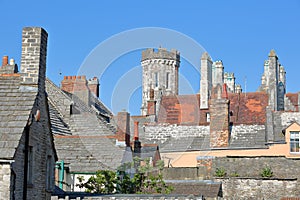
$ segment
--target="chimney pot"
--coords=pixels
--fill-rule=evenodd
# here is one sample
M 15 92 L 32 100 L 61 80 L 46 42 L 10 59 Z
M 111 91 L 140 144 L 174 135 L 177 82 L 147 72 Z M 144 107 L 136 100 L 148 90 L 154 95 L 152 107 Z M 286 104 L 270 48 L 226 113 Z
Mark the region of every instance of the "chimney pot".
M 3 66 L 9 65 L 8 64 L 8 56 L 3 56 L 2 65 Z
M 12 57 L 10 60 L 10 65 L 15 65 L 15 61 Z
M 227 86 L 227 85 L 225 82 L 223 85 L 222 98 L 228 99 Z

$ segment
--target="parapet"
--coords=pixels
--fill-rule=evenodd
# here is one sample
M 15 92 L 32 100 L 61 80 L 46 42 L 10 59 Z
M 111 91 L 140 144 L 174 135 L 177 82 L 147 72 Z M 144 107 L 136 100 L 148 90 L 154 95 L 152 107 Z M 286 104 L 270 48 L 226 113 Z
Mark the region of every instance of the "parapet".
M 167 49 L 165 48 L 158 48 L 158 50 L 156 51 L 152 48 L 148 48 L 142 52 L 142 61 L 150 59 L 162 59 L 175 60 L 179 62 L 180 62 L 180 52 L 175 49 L 171 49 L 171 51 L 167 51 Z
M 234 79 L 234 73 L 230 72 L 225 72 L 224 75 L 224 79 L 228 78 L 228 79 L 232 78 L 230 79 Z

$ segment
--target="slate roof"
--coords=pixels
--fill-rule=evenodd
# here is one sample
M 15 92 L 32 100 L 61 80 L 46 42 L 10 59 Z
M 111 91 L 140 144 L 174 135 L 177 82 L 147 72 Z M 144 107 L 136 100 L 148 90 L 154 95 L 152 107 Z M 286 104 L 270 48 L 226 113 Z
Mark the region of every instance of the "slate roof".
M 210 137 L 207 133 L 207 135 L 203 135 L 202 137 L 188 137 L 174 138 L 172 137 L 168 139 L 165 143 L 159 145 L 160 147 L 160 152 L 177 152 L 194 151 L 202 149 L 210 149 L 209 144 Z
M 209 112 L 209 109 L 200 110 L 199 101 L 200 97 L 199 93 L 195 95 L 191 95 L 163 96 L 161 101 L 160 108 L 158 116 L 158 123 L 165 123 L 187 125 L 208 125 L 208 122 L 206 120 L 206 113 Z M 264 92 L 254 92 L 252 93 L 243 93 L 239 94 L 235 93 L 230 93 L 228 97 L 230 101 L 230 110 L 232 114 L 231 119 L 232 124 L 265 124 L 266 108 L 268 101 L 268 95 Z
M 63 98 L 72 99 L 74 106 L 78 112 L 67 117 L 61 115 L 57 109 L 57 106 L 52 104 L 56 101 L 50 99 L 55 97 L 50 94 L 48 96 L 50 104 L 49 108 L 52 126 L 52 131 L 54 135 L 54 140 L 59 160 L 63 160 L 69 168 L 71 172 L 94 172 L 101 169 L 107 169 L 114 170 L 124 162 L 131 162 L 132 158 L 132 153 L 130 148 L 115 146 L 115 139 L 112 137 L 115 133 L 115 128 L 104 120 L 102 115 L 101 115 L 93 109 L 89 107 L 76 96 L 69 93 L 64 93 L 67 95 Z M 56 85 L 54 90 L 62 91 Z M 103 114 L 111 114 L 103 109 Z M 94 100 L 94 102 L 98 102 L 99 106 L 99 100 Z
M 18 145 L 24 129 L 35 101 L 37 93 L 37 88 L 27 86 L 23 86 L 20 84 L 21 80 L 20 74 L 4 74 L 0 76 L 0 159 L 13 159 L 15 151 Z
M 299 107 L 298 109 L 299 103 L 298 104 L 299 100 L 299 98 L 298 100 L 299 96 L 298 93 L 287 93 L 286 96 L 291 102 L 293 106 L 294 105 L 295 107 L 297 112 L 299 112 Z

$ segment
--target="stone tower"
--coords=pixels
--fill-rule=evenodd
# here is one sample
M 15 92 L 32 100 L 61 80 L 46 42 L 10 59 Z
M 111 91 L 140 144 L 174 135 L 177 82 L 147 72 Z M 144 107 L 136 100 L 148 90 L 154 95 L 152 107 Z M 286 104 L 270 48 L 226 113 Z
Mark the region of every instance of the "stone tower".
M 212 86 L 212 61 L 208 53 L 206 52 L 205 51 L 202 55 L 201 60 L 201 71 L 200 90 L 200 96 L 201 100 L 200 105 L 200 109 L 208 109 L 208 104 L 211 92 Z
M 162 96 L 173 95 L 178 95 L 178 69 L 180 65 L 180 53 L 176 50 L 172 49 L 171 51 L 168 51 L 164 48 L 160 48 L 156 51 L 151 48 L 143 51 L 142 54 L 141 64 L 143 69 L 143 74 L 142 79 L 143 83 L 142 90 L 142 100 L 141 115 L 148 115 L 148 102 L 150 99 L 150 93 L 153 89 L 155 95 L 152 95 L 151 101 L 155 103 L 156 115 L 159 108 L 160 101 Z
M 278 58 L 274 50 L 271 50 L 268 57 L 268 60 L 265 61 L 264 66 L 264 73 L 262 76 L 261 81 L 261 85 L 259 89 L 260 91 L 264 91 L 268 93 L 269 97 L 269 106 L 271 110 L 280 111 L 280 110 L 284 110 L 284 98 L 286 90 L 286 80 L 284 67 L 279 64 Z

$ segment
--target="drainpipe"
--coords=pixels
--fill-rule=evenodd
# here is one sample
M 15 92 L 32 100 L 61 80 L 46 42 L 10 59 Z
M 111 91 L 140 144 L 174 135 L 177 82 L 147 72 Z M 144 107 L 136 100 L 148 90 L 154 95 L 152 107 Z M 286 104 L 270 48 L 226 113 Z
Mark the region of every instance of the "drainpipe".
M 59 184 L 59 188 L 62 189 L 63 189 L 63 185 L 64 175 L 64 161 L 63 160 L 56 163 L 60 166 L 56 168 L 59 169 L 60 169 L 59 174 L 59 181 L 58 179 Z
M 23 183 L 23 200 L 26 200 L 27 196 L 27 182 L 28 176 L 27 178 L 28 172 L 28 159 L 29 143 L 29 129 L 30 129 L 28 124 L 27 124 L 24 129 L 25 131 L 25 140 L 24 155 L 25 153 L 24 158 L 24 171 L 23 178 L 24 176 Z

